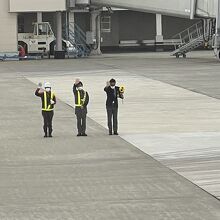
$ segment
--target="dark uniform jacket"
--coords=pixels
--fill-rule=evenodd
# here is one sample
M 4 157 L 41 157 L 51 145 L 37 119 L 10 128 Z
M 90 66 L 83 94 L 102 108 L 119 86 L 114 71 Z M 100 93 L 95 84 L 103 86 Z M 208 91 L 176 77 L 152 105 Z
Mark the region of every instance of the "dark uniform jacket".
M 47 107 L 49 107 L 49 110 L 53 110 L 54 109 L 54 105 L 56 104 L 56 95 L 55 97 L 54 93 L 52 93 L 54 95 L 51 97 L 51 93 L 52 92 L 46 92 L 47 102 Z M 35 95 L 41 98 L 42 102 L 42 111 L 46 111 L 44 110 L 45 108 L 45 104 L 44 95 L 44 91 L 43 93 L 39 93 L 40 89 L 41 88 L 37 88 L 36 92 L 35 90 Z M 55 104 L 52 105 L 50 102 L 51 98 L 53 98 L 52 99 L 55 103 Z
M 87 92 L 83 90 L 77 90 L 77 88 L 75 84 L 73 87 L 73 93 L 75 97 L 75 107 L 76 111 L 80 110 L 81 109 L 86 111 L 87 113 L 87 106 L 89 102 L 89 97 L 88 92 Z M 80 94 L 80 99 L 82 100 L 78 100 L 78 91 Z M 81 104 L 80 105 L 80 106 L 77 105 Z
M 117 86 L 116 85 L 115 89 L 112 89 L 109 85 L 108 87 L 105 87 L 104 90 L 105 91 L 107 95 L 106 106 L 109 107 L 113 107 L 118 108 L 118 98 L 119 98 L 123 99 L 123 95 L 120 91 L 119 89 L 121 89 Z

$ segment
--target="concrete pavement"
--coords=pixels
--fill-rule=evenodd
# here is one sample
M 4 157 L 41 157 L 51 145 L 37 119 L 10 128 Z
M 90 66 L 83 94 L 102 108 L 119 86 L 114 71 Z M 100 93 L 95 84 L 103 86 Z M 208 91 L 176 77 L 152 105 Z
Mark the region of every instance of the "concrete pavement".
M 68 65 L 61 64 L 59 68 L 63 67 L 62 71 L 58 70 L 54 72 L 50 71 L 46 68 L 39 74 L 27 72 L 27 77 L 35 83 L 41 80 L 51 81 L 60 98 L 66 103 L 73 106 L 73 100 L 71 94 L 73 79 L 80 76 L 91 96 L 91 103 L 89 109 L 89 116 L 95 121 L 106 128 L 105 96 L 103 90 L 106 80 L 112 77 L 116 77 L 119 85 L 125 85 L 126 91 L 124 104 L 120 104 L 120 131 L 121 137 L 135 146 L 185 177 L 205 190 L 217 197 L 220 195 L 220 183 L 219 179 L 220 173 L 219 164 L 220 150 L 219 146 L 220 128 L 220 103 L 218 99 L 218 95 L 219 91 L 218 86 L 220 78 L 219 73 L 220 63 L 212 56 L 211 52 L 194 52 L 189 59 L 180 59 L 170 58 L 168 53 L 122 54 L 110 55 L 72 63 L 68 61 Z
M 220 218 L 220 205 L 219 201 L 187 180 L 158 162 L 132 145 L 119 137 L 109 137 L 99 120 L 102 120 L 103 104 L 102 93 L 96 100 L 97 107 L 96 112 L 100 115 L 100 119 L 88 119 L 88 138 L 77 138 L 75 128 L 76 124 L 72 108 L 64 103 L 72 102 L 68 88 L 74 78 L 78 75 L 94 83 L 94 87 L 98 87 L 97 83 L 103 83 L 103 79 L 112 76 L 118 76 L 115 71 L 121 74 L 121 68 L 114 69 L 109 63 L 115 58 L 104 59 L 78 60 L 59 62 L 51 61 L 18 63 L 4 63 L 0 68 L 0 93 L 3 98 L 0 107 L 0 137 L 1 141 L 0 148 L 0 219 L 19 220 L 46 219 L 74 219 L 78 220 L 93 219 L 98 220 L 109 219 L 154 220 L 175 219 L 216 220 Z M 56 108 L 53 139 L 42 139 L 42 121 L 40 111 L 40 101 L 34 94 L 35 85 L 26 79 L 27 78 L 33 81 L 56 80 L 56 76 L 61 80 L 53 81 L 57 94 L 60 99 Z M 126 117 L 126 104 L 120 111 Z M 107 69 L 109 73 L 104 76 L 102 71 Z M 137 79 L 137 88 L 141 83 L 141 79 Z M 128 95 L 133 93 L 128 85 Z M 130 76 L 127 71 L 127 76 L 135 80 L 135 76 Z M 155 87 L 156 85 L 151 81 L 145 80 Z M 121 62 L 125 62 L 127 57 L 122 57 Z M 169 86 L 168 91 L 174 91 Z M 95 73 L 90 73 L 92 68 Z M 95 107 L 91 104 L 90 108 Z

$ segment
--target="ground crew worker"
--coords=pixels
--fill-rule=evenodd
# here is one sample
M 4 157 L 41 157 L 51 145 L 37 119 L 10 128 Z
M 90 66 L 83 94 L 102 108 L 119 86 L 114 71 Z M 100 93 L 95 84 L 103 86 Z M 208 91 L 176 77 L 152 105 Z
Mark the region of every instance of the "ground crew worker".
M 83 88 L 83 83 L 78 79 L 76 79 L 74 84 L 73 87 L 73 91 L 75 98 L 75 112 L 77 120 L 77 126 L 78 132 L 77 136 L 87 136 L 86 131 L 86 122 L 87 110 L 87 106 L 89 102 L 89 97 L 88 92 L 86 92 Z
M 111 79 L 111 80 L 107 82 L 106 86 L 104 89 L 107 95 L 106 105 L 107 113 L 108 126 L 109 130 L 109 135 L 115 134 L 113 135 L 118 135 L 118 98 L 124 99 L 124 95 L 123 94 L 118 86 L 116 86 L 116 81 L 115 79 Z M 113 122 L 112 124 L 112 120 L 113 118 Z
M 56 98 L 55 94 L 51 91 L 51 87 L 50 83 L 46 82 L 43 90 L 41 82 L 40 84 L 39 82 L 38 87 L 35 93 L 35 95 L 41 98 L 42 102 L 42 115 L 44 120 L 44 124 L 43 128 L 44 132 L 45 136 L 44 134 L 45 139 L 49 134 L 49 137 L 52 137 L 52 130 L 53 132 L 52 122 L 54 114 L 54 106 L 56 103 Z

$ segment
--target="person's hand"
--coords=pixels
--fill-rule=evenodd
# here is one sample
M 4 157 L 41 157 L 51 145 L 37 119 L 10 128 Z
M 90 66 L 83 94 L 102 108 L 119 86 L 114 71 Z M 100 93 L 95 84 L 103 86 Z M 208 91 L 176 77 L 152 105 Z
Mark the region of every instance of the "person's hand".
M 42 88 L 42 83 L 40 81 L 38 84 L 38 88 Z
M 50 102 L 53 106 L 55 103 L 51 98 Z
M 75 83 L 73 84 L 77 85 L 80 81 L 79 77 L 78 79 L 77 77 L 75 80 Z
M 110 82 L 108 80 L 106 83 L 106 87 L 109 87 L 110 86 Z

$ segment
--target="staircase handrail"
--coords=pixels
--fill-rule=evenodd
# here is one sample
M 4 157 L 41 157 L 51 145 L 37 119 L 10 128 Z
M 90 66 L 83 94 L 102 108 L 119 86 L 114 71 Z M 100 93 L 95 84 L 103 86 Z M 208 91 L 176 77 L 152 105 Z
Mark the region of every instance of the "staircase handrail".
M 183 34 L 185 32 L 192 28 L 194 28 L 196 26 L 197 28 L 200 23 L 202 26 L 202 22 L 200 21 L 196 23 L 182 31 L 174 35 L 171 39 L 175 39 L 175 37 L 176 37 Z
M 200 38 L 199 37 L 204 35 L 203 30 L 203 26 L 202 21 L 196 23 L 184 30 L 177 34 L 172 37 L 173 41 L 173 45 L 176 51 L 181 45 L 187 44 L 194 39 Z M 178 39 L 181 43 L 178 45 L 176 44 L 176 40 Z
M 70 22 L 72 23 L 69 23 L 70 28 L 69 30 L 71 35 L 72 33 L 75 37 L 76 41 L 80 41 L 76 43 L 83 44 L 85 45 L 85 49 L 90 52 L 91 51 L 91 47 L 87 44 L 86 38 L 86 34 L 85 33 L 75 22 Z M 75 36 L 76 35 L 78 36 Z

